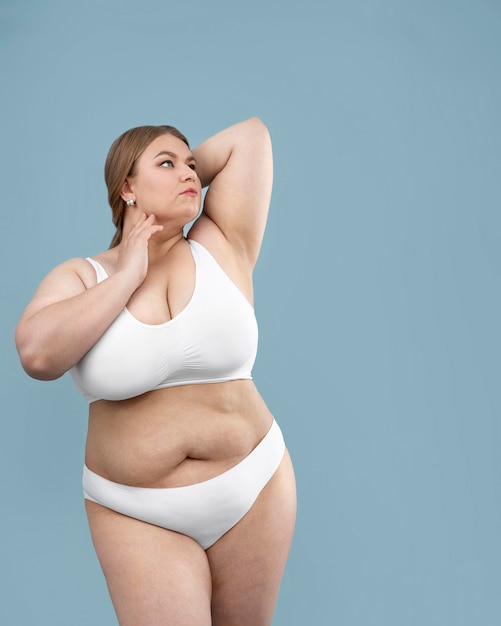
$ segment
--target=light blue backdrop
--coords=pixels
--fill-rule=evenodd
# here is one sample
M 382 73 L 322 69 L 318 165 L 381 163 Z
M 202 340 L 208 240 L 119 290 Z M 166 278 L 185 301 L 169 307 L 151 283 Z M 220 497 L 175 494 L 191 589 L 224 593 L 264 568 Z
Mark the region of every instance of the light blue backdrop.
M 0 0 L 1 138 L 0 172 L 2 304 L 0 382 L 2 388 L 0 558 L 0 623 L 8 626 L 79 626 L 116 624 L 86 526 L 80 487 L 87 408 L 66 377 L 50 384 L 31 380 L 20 370 L 13 342 L 14 325 L 43 274 L 67 257 L 93 255 L 107 246 L 113 232 L 101 173 L 107 149 L 116 136 L 133 125 L 171 123 L 183 130 L 194 144 L 230 123 L 256 114 L 268 124 L 274 143 L 276 174 L 270 221 L 256 275 L 256 306 L 260 322 L 260 351 L 254 378 L 284 431 L 296 465 L 300 508 L 296 535 L 274 622 L 275 626 L 498 626 L 501 622 L 501 399 L 500 388 L 501 5 L 497 0 L 384 0 L 236 1 Z

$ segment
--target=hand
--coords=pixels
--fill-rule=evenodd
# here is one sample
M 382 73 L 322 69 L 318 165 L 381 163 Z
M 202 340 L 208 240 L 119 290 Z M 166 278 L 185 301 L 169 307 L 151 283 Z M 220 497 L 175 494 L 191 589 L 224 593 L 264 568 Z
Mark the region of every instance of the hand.
M 142 213 L 138 221 L 132 229 L 119 245 L 118 250 L 118 254 L 117 271 L 125 271 L 130 276 L 134 283 L 136 289 L 141 285 L 147 275 L 148 265 L 148 242 L 152 235 L 162 230 L 163 226 L 155 223 L 156 218 L 154 214 L 147 215 Z

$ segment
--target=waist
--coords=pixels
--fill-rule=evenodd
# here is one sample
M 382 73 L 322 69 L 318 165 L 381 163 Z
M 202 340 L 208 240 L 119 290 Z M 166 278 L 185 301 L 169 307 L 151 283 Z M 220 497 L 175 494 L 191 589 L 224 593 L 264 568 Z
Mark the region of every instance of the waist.
M 187 485 L 206 480 L 225 471 L 240 461 L 252 451 L 270 428 L 273 418 L 251 380 L 202 385 L 192 385 L 156 390 L 132 399 L 120 401 L 97 401 L 90 406 L 86 456 L 86 465 L 94 472 L 114 482 L 140 487 L 170 487 Z

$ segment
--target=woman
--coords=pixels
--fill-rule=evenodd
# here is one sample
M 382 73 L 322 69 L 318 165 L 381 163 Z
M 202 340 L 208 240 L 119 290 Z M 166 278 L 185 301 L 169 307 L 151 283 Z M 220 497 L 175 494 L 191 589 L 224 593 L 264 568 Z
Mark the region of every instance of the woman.
M 70 370 L 77 387 L 90 403 L 84 474 L 85 503 L 92 537 L 121 626 L 270 625 L 293 533 L 295 517 L 295 486 L 292 466 L 279 429 L 250 378 L 258 340 L 252 302 L 252 274 L 263 236 L 272 188 L 272 153 L 268 130 L 255 117 L 222 130 L 192 151 L 185 137 L 171 126 L 141 127 L 125 132 L 111 147 L 104 170 L 116 233 L 110 248 L 91 259 L 74 258 L 53 269 L 42 282 L 19 322 L 15 338 L 23 367 L 34 379 L 53 380 Z M 209 185 L 200 216 L 201 188 Z M 199 215 L 185 238 L 183 229 Z

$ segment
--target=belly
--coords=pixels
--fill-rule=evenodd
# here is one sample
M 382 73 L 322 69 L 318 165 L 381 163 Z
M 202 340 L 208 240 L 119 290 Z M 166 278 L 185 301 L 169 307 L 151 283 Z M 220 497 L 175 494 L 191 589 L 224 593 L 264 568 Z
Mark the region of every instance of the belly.
M 157 390 L 129 400 L 115 402 L 101 401 L 90 404 L 89 423 L 86 450 L 86 464 L 91 470 L 108 479 L 122 484 L 145 487 L 173 487 L 197 483 L 222 473 L 240 461 L 252 451 L 270 428 L 273 418 L 251 380 L 212 384 L 183 386 Z

